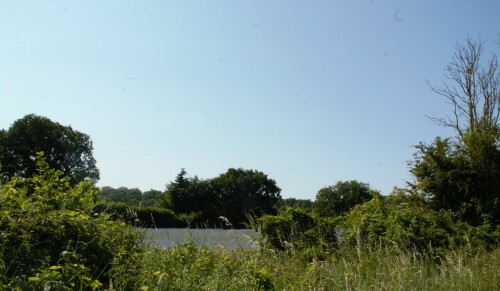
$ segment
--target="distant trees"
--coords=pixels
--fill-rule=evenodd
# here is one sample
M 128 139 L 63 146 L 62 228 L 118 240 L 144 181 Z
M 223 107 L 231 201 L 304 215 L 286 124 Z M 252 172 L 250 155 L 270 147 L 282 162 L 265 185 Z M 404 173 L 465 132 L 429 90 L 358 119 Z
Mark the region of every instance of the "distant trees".
M 4 180 L 14 177 L 30 177 L 37 173 L 37 166 L 35 162 L 36 153 L 43 151 L 47 162 L 50 167 L 61 171 L 70 178 L 71 183 L 75 185 L 81 181 L 86 180 L 98 181 L 99 177 L 99 172 L 93 154 L 93 147 L 92 142 L 89 136 L 73 129 L 69 126 L 64 126 L 45 117 L 39 116 L 34 114 L 30 114 L 14 122 L 9 129 L 0 131 L 0 163 L 2 166 L 0 174 Z
M 454 139 L 436 138 L 434 142 L 430 144 L 420 143 L 414 156 L 414 160 L 409 163 L 411 172 L 416 179 L 411 185 L 415 190 L 423 192 L 433 205 L 437 208 L 450 209 L 461 214 L 462 218 L 476 225 L 485 220 L 498 224 L 500 219 L 500 128 L 498 123 L 500 112 L 500 73 L 496 56 L 494 53 L 484 67 L 481 61 L 483 50 L 483 43 L 468 39 L 465 45 L 457 45 L 454 57 L 446 68 L 446 76 L 452 83 L 444 83 L 442 87 L 430 86 L 434 92 L 444 97 L 452 106 L 452 116 L 444 118 L 432 118 L 440 124 L 454 129 L 457 135 Z
M 280 193 L 280 189 L 274 180 L 268 178 L 264 173 L 253 170 L 235 169 L 231 168 L 226 172 L 215 178 L 204 180 L 197 177 L 188 177 L 186 172 L 183 168 L 174 181 L 168 184 L 165 194 L 164 203 L 164 207 L 171 207 L 177 213 L 185 213 L 183 214 L 195 213 L 196 221 L 200 223 L 216 223 L 221 215 L 226 218 L 235 226 L 241 226 L 246 220 L 248 213 L 258 216 L 268 213 L 276 213 L 275 204 L 281 198 Z
M 309 210 L 311 209 L 313 205 L 313 201 L 309 199 L 286 198 L 281 198 L 283 199 L 279 199 L 276 205 L 278 209 L 283 208 L 297 208 L 305 210 Z
M 368 184 L 353 180 L 351 181 L 338 181 L 335 185 L 323 188 L 318 191 L 313 207 L 314 210 L 318 215 L 323 217 L 330 216 L 334 217 L 343 215 L 356 205 L 366 202 L 372 199 L 373 195 Z
M 135 188 L 129 188 L 125 187 L 113 188 L 105 185 L 97 195 L 97 199 L 103 200 L 107 202 L 118 203 L 123 203 L 130 206 L 134 206 L 155 207 L 160 206 L 160 202 L 163 196 L 163 192 L 153 189 L 143 192 L 139 189 Z

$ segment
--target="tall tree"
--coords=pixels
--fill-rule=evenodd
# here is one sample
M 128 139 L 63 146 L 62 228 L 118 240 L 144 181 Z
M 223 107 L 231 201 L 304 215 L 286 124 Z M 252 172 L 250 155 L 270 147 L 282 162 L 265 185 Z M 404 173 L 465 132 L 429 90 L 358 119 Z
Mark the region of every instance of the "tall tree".
M 338 181 L 335 185 L 323 188 L 318 191 L 313 207 L 314 211 L 321 216 L 339 216 L 344 214 L 356 205 L 361 204 L 371 199 L 373 195 L 370 189 L 369 184 L 356 181 L 356 180 L 341 182 L 343 181 Z
M 215 214 L 213 214 L 216 207 L 217 200 L 211 186 L 210 180 L 199 179 L 197 176 L 193 177 L 188 177 L 185 169 L 181 169 L 181 171 L 173 182 L 168 184 L 165 195 L 165 202 L 163 206 L 167 208 L 171 205 L 173 210 L 178 213 L 198 213 L 200 220 L 208 219 L 213 221 Z
M 229 168 L 225 173 L 211 180 L 215 193 L 217 193 L 220 207 L 219 214 L 225 217 L 234 225 L 240 226 L 246 219 L 245 215 L 248 213 L 258 216 L 265 214 L 273 214 L 276 212 L 275 205 L 281 197 L 280 193 L 281 189 L 277 186 L 276 182 L 260 171 Z
M 47 162 L 50 167 L 60 170 L 67 176 L 71 178 L 71 183 L 75 184 L 86 179 L 96 181 L 99 179 L 99 171 L 92 153 L 93 151 L 93 145 L 89 136 L 85 134 L 72 129 L 70 126 L 64 126 L 45 117 L 39 116 L 34 114 L 30 114 L 14 122 L 9 129 L 0 135 L 0 164 L 2 164 L 1 175 L 5 180 L 15 176 L 22 177 L 30 177 L 37 172 L 37 166 L 35 162 L 36 153 L 43 151 Z
M 440 124 L 455 129 L 456 137 L 452 139 L 444 139 L 438 138 L 431 144 L 420 143 L 414 156 L 414 160 L 409 163 L 411 172 L 415 178 L 415 182 L 410 184 L 415 189 L 424 193 L 435 207 L 449 209 L 461 213 L 464 219 L 474 224 L 481 223 L 485 218 L 497 224 L 500 219 L 500 136 L 499 124 L 500 106 L 500 75 L 496 54 L 492 55 L 484 66 L 482 62 L 483 43 L 468 39 L 465 45 L 457 45 L 455 54 L 452 60 L 445 69 L 446 77 L 451 81 L 440 87 L 430 86 L 434 92 L 444 97 L 452 106 L 452 115 L 442 118 L 431 118 Z

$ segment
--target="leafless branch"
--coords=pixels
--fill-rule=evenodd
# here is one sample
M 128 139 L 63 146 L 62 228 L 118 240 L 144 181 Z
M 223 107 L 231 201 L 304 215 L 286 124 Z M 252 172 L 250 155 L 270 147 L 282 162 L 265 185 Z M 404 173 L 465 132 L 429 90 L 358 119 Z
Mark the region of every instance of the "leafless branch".
M 452 105 L 452 109 L 453 117 L 448 116 L 444 118 L 440 118 L 430 117 L 430 119 L 441 125 L 455 129 L 461 138 L 466 129 L 474 131 L 478 125 L 489 128 L 491 126 L 497 127 L 500 114 L 500 73 L 498 69 L 498 62 L 495 53 L 488 62 L 487 68 L 483 68 L 480 63 L 483 50 L 483 42 L 468 39 L 464 45 L 457 44 L 455 48 L 455 54 L 450 62 L 445 69 L 445 76 L 450 82 L 443 82 L 443 86 L 434 86 L 427 82 L 427 83 L 434 93 L 444 97 L 448 103 Z

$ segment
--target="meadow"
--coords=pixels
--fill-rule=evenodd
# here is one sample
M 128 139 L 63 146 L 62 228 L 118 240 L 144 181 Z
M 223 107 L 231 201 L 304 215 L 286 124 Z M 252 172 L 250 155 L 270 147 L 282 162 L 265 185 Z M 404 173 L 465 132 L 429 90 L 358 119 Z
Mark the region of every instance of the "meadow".
M 361 243 L 355 248 L 341 247 L 329 253 L 318 253 L 292 250 L 278 251 L 265 247 L 257 249 L 231 249 L 220 245 L 212 248 L 196 246 L 193 242 L 164 249 L 152 248 L 146 251 L 135 279 L 135 287 L 142 290 L 500 290 L 500 247 L 492 250 L 476 249 L 467 246 L 454 250 L 450 250 L 438 257 L 430 258 L 423 254 L 402 249 L 397 246 L 387 246 L 367 247 Z

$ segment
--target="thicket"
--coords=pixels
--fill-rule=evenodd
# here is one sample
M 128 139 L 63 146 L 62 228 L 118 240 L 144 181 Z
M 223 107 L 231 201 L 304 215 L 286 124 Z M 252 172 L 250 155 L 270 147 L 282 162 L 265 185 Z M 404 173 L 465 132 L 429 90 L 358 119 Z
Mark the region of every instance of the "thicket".
M 431 259 L 437 259 L 451 250 L 467 247 L 477 250 L 482 248 L 489 249 L 498 247 L 500 235 L 498 227 L 485 222 L 481 226 L 474 227 L 460 219 L 460 215 L 449 210 L 440 209 L 436 210 L 420 195 L 406 193 L 402 190 L 397 189 L 389 196 L 377 196 L 368 202 L 355 206 L 342 220 L 338 227 L 342 231 L 343 245 L 348 248 L 357 248 L 360 244 L 366 247 L 387 246 L 393 245 L 403 250 L 418 253 Z
M 327 252 L 337 248 L 337 237 L 336 228 L 337 220 L 330 218 L 315 218 L 303 210 L 300 209 L 288 208 L 279 215 L 274 216 L 270 215 L 266 215 L 258 219 L 256 225 L 265 239 L 268 246 L 281 251 L 300 251 Z
M 49 290 L 100 289 L 113 287 L 126 290 L 131 283 L 122 278 L 135 278 L 138 271 L 137 267 L 142 253 L 142 235 L 128 226 L 124 222 L 111 220 L 110 215 L 96 210 L 96 189 L 91 181 L 83 181 L 73 187 L 68 178 L 60 171 L 50 168 L 40 152 L 37 157 L 38 173 L 29 178 L 13 178 L 0 186 L 0 228 L 1 232 L 0 249 L 0 289 Z

